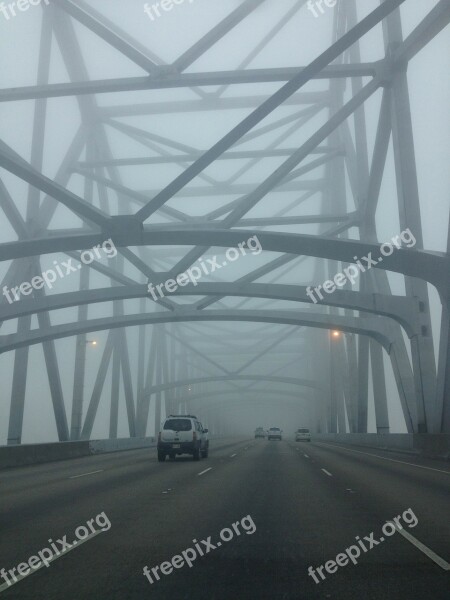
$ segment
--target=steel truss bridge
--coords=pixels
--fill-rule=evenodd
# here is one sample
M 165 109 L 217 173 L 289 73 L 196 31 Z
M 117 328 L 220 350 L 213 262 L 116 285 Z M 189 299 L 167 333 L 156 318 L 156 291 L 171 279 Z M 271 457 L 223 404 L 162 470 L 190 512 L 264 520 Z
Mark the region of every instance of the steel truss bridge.
M 122 388 L 129 436 L 145 436 L 150 413 L 158 425 L 163 411 L 205 409 L 212 429 L 219 432 L 219 412 L 250 395 L 313 404 L 315 424 L 323 432 L 368 432 L 369 398 L 373 395 L 377 432 L 390 432 L 385 368 L 392 368 L 407 432 L 450 433 L 450 245 L 441 253 L 424 248 L 407 70 L 410 62 L 446 27 L 450 18 L 450 0 L 440 0 L 407 36 L 403 34 L 400 7 L 416 0 L 381 0 L 367 16 L 358 15 L 356 0 L 341 0 L 334 10 L 331 44 L 308 64 L 255 68 L 300 15 L 316 25 L 303 0 L 278 3 L 278 18 L 261 31 L 261 16 L 272 0 L 235 1 L 210 30 L 169 63 L 155 53 L 150 39 L 145 45 L 88 3 L 80 0 L 55 0 L 43 9 L 35 85 L 0 90 L 1 106 L 16 104 L 18 112 L 31 103 L 35 113 L 26 153 L 19 154 L 5 141 L 0 141 L 0 200 L 6 240 L 0 244 L 0 255 L 5 267 L 2 285 L 10 289 L 44 271 L 50 260 L 79 259 L 79 253 L 111 239 L 119 252 L 112 261 L 93 261 L 71 277 L 71 285 L 37 289 L 12 303 L 3 296 L 0 308 L 2 361 L 14 357 L 7 443 L 21 444 L 31 345 L 42 347 L 59 441 L 90 439 L 107 377 L 111 373 L 109 437 L 117 437 Z M 355 263 L 356 257 L 379 256 L 380 242 L 376 224 L 383 179 L 388 168 L 395 173 L 396 189 L 389 201 L 395 206 L 401 229 L 413 232 L 417 245 L 396 250 L 359 278 L 359 285 L 345 285 L 315 304 L 308 291 Z M 257 266 L 235 279 L 231 267 L 153 301 L 147 283 L 161 283 L 256 234 L 263 249 Z M 48 175 L 48 131 L 64 121 L 60 103 L 72 101 L 77 127 L 54 175 Z M 100 54 L 84 52 L 82 39 L 88 34 L 99 46 L 121 54 L 121 64 L 130 64 L 130 76 L 94 78 L 102 65 Z M 241 30 L 240 62 L 231 70 L 199 70 L 197 64 L 217 64 L 217 46 Z M 440 346 L 435 357 L 428 283 L 437 289 L 442 308 Z M 91 393 L 86 394 L 85 378 L 90 365 L 90 337 L 106 331 Z M 63 338 L 74 346 L 70 405 L 61 372 L 61 363 L 70 360 L 57 350 Z M 385 56 L 373 62 L 362 62 L 361 40 L 367 35 L 377 36 Z M 203 148 L 194 137 L 198 123 L 208 123 L 218 134 L 213 144 Z M 160 132 L 170 122 L 185 123 L 191 144 L 171 135 Z M 379 108 L 369 114 L 376 131 L 372 148 L 369 140 L 367 103 L 378 97 Z M 50 82 L 55 59 L 65 66 L 68 81 Z M 391 273 L 403 278 L 405 295 L 392 293 Z M 19 180 L 27 191 L 26 203 L 20 205 L 12 189 Z M 152 183 L 160 169 L 171 174 L 163 185 Z M 237 340 L 227 322 L 238 322 L 243 336 Z M 144 179 L 150 183 L 142 190 L 132 182 Z M 284 275 L 292 270 L 299 276 L 287 283 Z M 253 46 L 244 35 L 256 29 Z

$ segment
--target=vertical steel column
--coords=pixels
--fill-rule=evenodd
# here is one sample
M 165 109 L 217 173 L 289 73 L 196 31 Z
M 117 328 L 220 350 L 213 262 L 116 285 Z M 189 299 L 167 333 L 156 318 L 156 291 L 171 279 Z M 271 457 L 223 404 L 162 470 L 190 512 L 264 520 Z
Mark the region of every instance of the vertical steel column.
M 55 342 L 53 341 L 45 342 L 42 345 L 47 372 L 54 414 L 59 441 L 69 441 L 69 432 L 67 418 L 64 401 L 60 374 L 58 366 L 57 354 L 56 353 Z M 51 326 L 49 312 L 40 312 L 38 316 L 39 327 L 43 330 L 48 330 Z M 38 290 L 36 296 L 44 295 L 43 290 Z
M 450 289 L 447 289 L 447 298 L 442 298 L 442 311 L 438 371 L 437 386 L 436 409 L 434 431 L 445 433 L 450 433 Z M 450 220 L 449 222 L 447 251 L 450 255 Z
M 368 417 L 368 388 L 369 344 L 368 336 L 359 336 L 358 353 L 358 409 L 357 432 L 362 433 L 367 433 Z
M 120 349 L 121 365 L 127 415 L 129 434 L 130 437 L 136 437 L 136 409 L 134 399 L 129 353 L 126 330 L 122 329 L 119 334 L 120 340 Z
M 161 330 L 159 325 L 155 325 L 156 335 L 156 377 L 155 382 L 156 386 L 161 385 L 162 381 L 162 367 L 161 344 Z M 155 395 L 155 404 L 154 427 L 154 433 L 155 437 L 157 436 L 161 425 L 161 406 L 162 396 L 161 391 L 157 391 Z
M 375 409 L 376 425 L 377 433 L 390 433 L 386 388 L 384 373 L 384 366 L 382 349 L 379 343 L 374 340 L 370 340 L 370 347 L 372 371 L 373 387 Z
M 111 376 L 111 391 L 110 414 L 109 437 L 111 439 L 117 439 L 118 421 L 119 399 L 120 383 L 121 365 L 120 342 L 118 332 L 114 330 L 114 345 Z
M 14 360 L 12 387 L 7 444 L 14 445 L 21 444 L 26 390 L 29 349 L 29 345 L 20 349 L 16 350 Z M 31 323 L 31 316 L 25 316 L 18 320 L 17 332 L 20 336 L 26 334 L 30 331 Z M 29 271 L 23 268 L 22 272 L 25 276 Z M 29 280 L 24 277 L 23 280 Z
M 22 440 L 22 433 L 28 368 L 29 346 L 15 351 L 7 444 L 11 445 L 20 444 Z M 44 140 L 47 106 L 47 99 L 35 100 L 31 154 L 31 164 L 37 169 L 42 169 Z M 37 85 L 45 85 L 48 81 L 50 64 L 52 29 L 51 21 L 45 13 L 42 18 L 37 81 Z M 28 191 L 26 222 L 26 229 L 31 232 L 38 227 L 38 220 L 40 197 L 40 191 L 30 185 Z M 18 320 L 17 333 L 26 335 L 31 329 L 31 316 L 25 316 Z M 24 262 L 17 272 L 21 274 L 20 282 L 29 280 L 30 268 Z
M 365 106 L 361 105 L 354 114 L 356 160 L 357 190 L 358 194 L 357 201 L 357 208 L 361 209 L 366 205 L 370 179 Z M 383 359 L 382 347 L 372 340 L 367 339 L 362 342 L 360 359 L 368 362 L 358 366 L 368 371 L 369 348 L 370 353 L 372 372 L 372 384 L 374 396 L 375 411 L 376 415 L 384 414 L 386 398 L 386 389 Z M 359 381 L 361 385 L 359 398 L 361 405 L 361 413 L 358 422 L 358 431 L 361 426 L 363 432 L 367 432 L 368 388 L 368 379 L 362 376 Z M 366 218 L 360 224 L 360 239 L 376 241 L 375 222 L 371 222 Z M 354 27 L 357 22 L 357 12 L 355 0 L 347 1 L 348 28 Z M 350 62 L 357 64 L 361 62 L 360 41 L 348 50 Z M 361 291 L 370 293 L 376 291 L 370 277 L 364 277 L 361 281 Z M 363 81 L 361 77 L 351 79 L 354 94 L 358 93 L 363 87 Z M 387 427 L 384 420 L 382 427 Z
M 343 340 L 331 338 L 330 350 L 331 354 L 332 375 L 331 384 L 332 390 L 331 431 L 345 432 L 345 422 L 344 403 L 346 398 L 342 370 L 348 371 L 347 356 L 343 347 Z M 324 203 L 324 212 L 331 212 L 336 211 L 343 214 L 347 211 L 347 205 L 344 160 L 342 156 L 336 156 L 333 160 L 327 163 L 325 169 L 327 184 L 327 192 Z M 344 94 L 346 82 L 342 79 L 331 79 L 329 86 L 330 105 L 329 120 L 344 104 Z M 347 15 L 345 5 L 342 10 L 334 13 L 334 42 L 345 33 Z M 329 145 L 334 148 L 342 147 L 341 132 L 341 127 L 337 127 L 330 134 L 328 138 Z M 340 271 L 339 264 L 335 261 L 327 260 L 328 276 L 332 279 L 336 273 Z M 330 314 L 339 314 L 339 310 L 333 307 L 329 309 Z M 340 65 L 343 61 L 342 54 L 335 62 Z M 341 237 L 345 238 L 349 235 L 344 232 Z
M 439 359 L 437 393 L 436 412 L 434 431 L 450 434 L 450 298 L 447 299 L 442 308 L 442 317 Z
M 160 337 L 161 349 L 161 380 L 163 384 L 169 383 L 169 372 L 168 355 L 167 340 L 166 325 L 161 325 L 161 333 Z M 164 397 L 165 417 L 170 413 L 170 400 L 168 397 L 168 391 L 164 390 Z
M 339 394 L 339 390 L 336 382 L 338 374 L 337 371 L 338 368 L 336 362 L 336 351 L 330 342 L 330 376 L 331 386 L 330 403 L 328 419 L 328 433 L 337 433 L 337 421 L 338 409 L 337 407 L 338 403 L 343 398 Z
M 89 439 L 91 435 L 101 396 L 109 365 L 114 347 L 114 332 L 110 330 L 104 350 L 97 375 L 88 409 L 86 415 L 80 438 L 84 440 Z
M 176 341 L 172 334 L 171 336 L 168 348 L 169 378 L 170 382 L 176 382 Z M 169 400 L 169 414 L 174 414 L 176 411 L 176 405 L 175 407 L 176 399 L 176 389 L 168 392 Z M 169 327 L 170 332 L 173 334 L 174 324 L 170 324 Z
M 110 421 L 109 437 L 113 439 L 117 438 L 118 422 L 120 385 L 121 375 L 121 346 L 124 341 L 120 335 L 121 331 L 114 330 L 113 335 L 113 351 L 111 377 Z M 113 304 L 113 316 L 116 317 L 123 315 L 123 301 L 115 301 Z M 123 271 L 123 257 L 119 255 L 114 260 L 114 266 L 118 272 Z M 107 194 L 103 190 L 103 201 L 107 208 L 109 204 Z M 109 281 L 113 285 L 113 280 Z
M 80 438 L 82 427 L 84 395 L 85 369 L 86 363 L 86 348 L 87 338 L 85 334 L 76 336 L 73 392 L 72 403 L 71 428 L 70 439 L 77 440 Z M 89 268 L 80 269 L 79 286 L 80 291 L 89 289 L 90 272 Z M 85 199 L 92 202 L 93 196 L 93 182 L 86 177 L 84 185 L 84 191 Z M 78 307 L 78 322 L 87 320 L 89 307 L 87 303 Z M 93 150 L 92 143 L 90 140 L 86 147 L 86 156 L 88 160 L 93 157 Z
M 137 417 L 136 419 L 137 423 L 138 437 L 145 437 L 147 432 L 149 411 L 151 398 L 151 395 L 148 391 L 153 382 L 156 364 L 156 352 L 157 348 L 156 341 L 156 329 L 154 325 L 151 329 L 150 353 L 149 353 L 145 386 L 145 390 L 137 409 Z
M 416 249 L 423 249 L 423 238 L 412 123 L 406 65 L 396 65 L 392 82 L 392 126 L 400 224 L 403 229 L 410 228 L 417 241 Z M 418 392 L 417 407 L 419 432 L 432 431 L 434 424 L 436 389 L 436 371 L 427 285 L 425 281 L 415 278 L 405 277 L 406 295 L 418 298 L 424 309 L 420 314 L 420 334 L 411 339 L 411 350 L 416 388 Z M 402 25 L 399 8 L 382 21 L 386 48 L 388 55 L 403 41 Z

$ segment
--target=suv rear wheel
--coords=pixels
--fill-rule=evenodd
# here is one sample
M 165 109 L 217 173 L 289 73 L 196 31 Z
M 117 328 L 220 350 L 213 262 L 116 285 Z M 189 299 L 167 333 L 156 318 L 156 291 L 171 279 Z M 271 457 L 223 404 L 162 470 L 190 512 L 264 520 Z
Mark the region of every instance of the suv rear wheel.
M 203 458 L 208 458 L 208 454 L 209 448 L 206 448 L 206 449 L 201 452 L 203 453 L 201 453 Z
M 194 450 L 193 455 L 193 460 L 196 461 L 200 460 L 200 450 L 198 447 Z

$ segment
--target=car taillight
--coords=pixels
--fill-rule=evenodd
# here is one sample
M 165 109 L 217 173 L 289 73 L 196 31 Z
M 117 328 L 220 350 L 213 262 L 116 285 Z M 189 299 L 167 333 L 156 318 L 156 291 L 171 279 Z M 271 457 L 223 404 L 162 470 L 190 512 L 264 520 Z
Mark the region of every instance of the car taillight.
M 197 440 L 197 436 L 195 431 L 193 431 L 193 441 L 195 442 Z

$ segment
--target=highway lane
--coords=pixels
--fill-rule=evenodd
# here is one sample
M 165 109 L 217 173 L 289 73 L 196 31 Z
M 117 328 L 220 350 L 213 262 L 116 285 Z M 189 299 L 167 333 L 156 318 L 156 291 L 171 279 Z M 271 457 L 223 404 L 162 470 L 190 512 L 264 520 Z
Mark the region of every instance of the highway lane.
M 333 575 L 322 570 L 326 578 L 318 584 L 308 574 L 308 566 L 319 567 L 371 532 L 379 539 L 383 523 L 411 507 L 418 519 L 417 527 L 404 529 L 448 561 L 450 556 L 448 513 L 449 475 L 404 465 L 321 444 L 296 444 L 291 441 L 236 440 L 218 442 L 208 459 L 197 462 L 187 459 L 158 464 L 154 450 L 136 451 L 0 472 L 1 501 L 0 508 L 0 567 L 12 568 L 45 547 L 50 536 L 54 541 L 65 534 L 73 541 L 75 529 L 104 510 L 112 527 L 3 592 L 2 599 L 88 599 L 197 598 L 212 599 L 292 598 L 383 599 L 448 598 L 449 574 L 398 532 L 358 558 L 358 564 L 339 567 Z M 250 535 L 243 531 L 204 556 L 150 584 L 141 571 L 146 564 L 151 569 L 194 545 L 192 539 L 219 541 L 219 532 L 249 514 L 257 529 Z
M 450 467 L 449 463 L 416 457 L 407 454 L 352 447 L 343 448 L 333 444 L 314 443 L 312 449 L 303 451 L 319 464 L 326 464 L 328 469 L 341 485 L 348 485 L 354 493 L 363 497 L 366 504 L 370 503 L 374 511 L 379 506 L 385 512 L 390 510 L 393 514 L 407 505 L 420 517 L 418 524 L 411 533 L 442 555 L 450 562 L 450 526 L 448 517 L 450 505 Z

